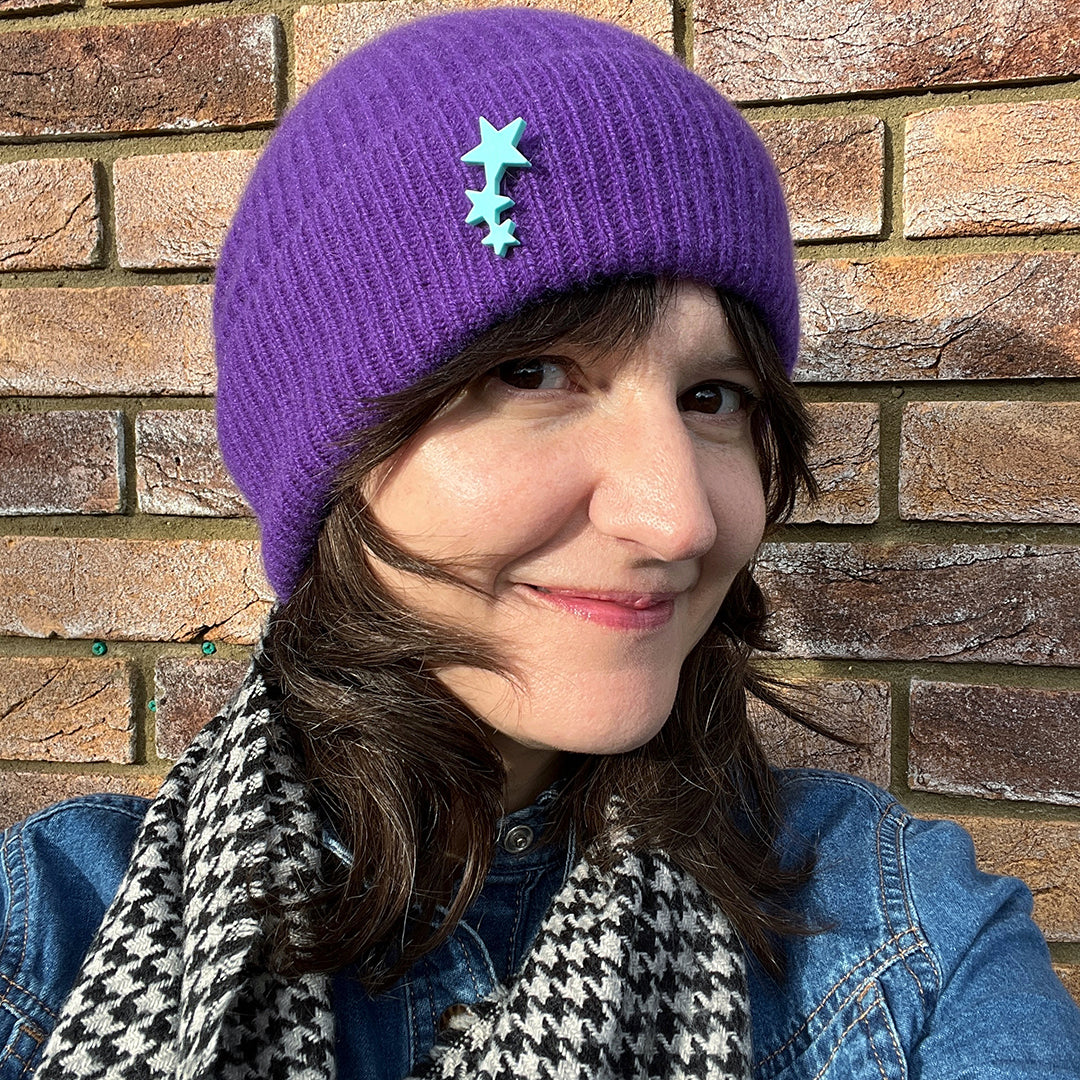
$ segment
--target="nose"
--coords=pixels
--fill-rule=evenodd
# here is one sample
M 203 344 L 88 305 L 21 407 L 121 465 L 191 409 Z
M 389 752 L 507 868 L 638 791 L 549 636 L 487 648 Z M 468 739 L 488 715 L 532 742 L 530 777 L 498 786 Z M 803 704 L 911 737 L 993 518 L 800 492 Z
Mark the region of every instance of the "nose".
M 717 539 L 717 524 L 693 439 L 677 409 L 672 406 L 663 410 L 642 409 L 612 420 L 595 450 L 596 481 L 589 504 L 590 521 L 601 533 L 638 544 L 659 560 L 675 562 L 700 558 L 712 549 Z

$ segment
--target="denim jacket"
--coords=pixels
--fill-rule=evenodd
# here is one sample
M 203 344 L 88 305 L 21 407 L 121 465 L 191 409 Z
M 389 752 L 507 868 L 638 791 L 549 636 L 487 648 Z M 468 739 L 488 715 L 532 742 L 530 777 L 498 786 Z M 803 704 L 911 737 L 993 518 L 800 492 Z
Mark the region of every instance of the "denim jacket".
M 896 1078 L 967 1080 L 1080 1080 L 1080 1013 L 1052 971 L 1046 946 L 1030 918 L 1031 895 L 1019 881 L 979 873 L 968 836 L 952 823 L 915 820 L 890 795 L 849 776 L 795 769 L 780 775 L 786 821 L 783 842 L 788 858 L 797 861 L 809 842 L 817 848 L 816 872 L 795 900 L 809 922 L 828 929 L 786 941 L 788 977 L 779 984 L 751 965 L 750 995 L 757 1080 L 890 1080 Z M 0 851 L 0 1080 L 30 1077 L 91 940 L 122 877 L 147 802 L 133 797 L 102 795 L 67 801 L 33 816 L 5 833 Z M 340 1027 L 361 1018 L 341 993 L 335 1005 Z M 440 960 L 443 975 L 453 976 L 453 950 Z M 340 1055 L 343 1080 L 353 1071 Z M 458 994 L 470 996 L 458 977 Z M 536 888 L 555 888 L 550 878 Z

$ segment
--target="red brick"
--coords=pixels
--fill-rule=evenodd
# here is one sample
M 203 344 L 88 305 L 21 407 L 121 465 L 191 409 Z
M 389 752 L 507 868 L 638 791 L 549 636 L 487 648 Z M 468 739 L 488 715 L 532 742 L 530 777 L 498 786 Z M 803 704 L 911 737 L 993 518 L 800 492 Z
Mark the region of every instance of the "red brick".
M 949 794 L 974 795 L 986 798 L 1027 799 L 1063 804 L 1080 804 L 1080 692 L 1074 691 L 937 683 L 914 679 L 911 685 L 909 779 L 913 788 Z
M 899 500 L 901 518 L 986 522 L 1080 522 L 1080 403 L 1066 402 L 928 402 L 905 405 L 901 432 Z
M 979 867 L 987 872 L 1014 876 L 1023 879 L 1034 894 L 1034 918 L 1049 941 L 1080 940 L 1080 824 L 1075 823 L 963 816 L 955 819 L 972 833 Z
M 216 264 L 225 235 L 243 189 L 259 153 L 253 150 L 229 150 L 212 152 L 138 156 L 116 160 L 113 170 L 118 257 L 121 266 L 132 268 L 165 268 L 210 267 Z
M 1080 1005 L 1080 965 L 1074 964 L 1055 964 L 1054 969 L 1075 1001 Z
M 229 476 L 217 444 L 214 413 L 200 410 L 150 410 L 139 413 L 135 427 L 138 505 L 144 513 L 195 516 L 251 516 L 251 511 Z
M 801 500 L 791 520 L 795 522 L 812 522 L 863 524 L 876 522 L 879 512 L 879 407 L 876 403 L 836 402 L 810 404 L 809 409 L 814 425 L 816 442 L 810 453 L 810 464 L 819 485 L 820 497 L 811 507 Z
M 392 27 L 424 15 L 446 10 L 446 4 L 436 0 L 361 0 L 357 2 L 300 7 L 294 18 L 296 61 L 296 93 L 309 87 L 321 73 L 346 54 Z M 453 7 L 457 9 L 502 5 L 554 8 L 578 13 L 592 18 L 614 22 L 651 39 L 670 52 L 673 47 L 673 25 L 671 5 L 660 0 L 635 0 L 630 4 L 607 0 L 455 0 Z
M 765 545 L 756 575 L 776 610 L 771 631 L 788 656 L 1066 665 L 1080 666 L 1080 547 L 1023 545 L 790 543 Z
M 758 122 L 755 127 L 777 164 L 787 197 L 793 237 L 798 241 L 877 236 L 883 228 L 884 167 L 884 123 L 870 114 L 801 120 L 783 119 Z
M 133 721 L 133 667 L 126 661 L 34 657 L 0 659 L 0 757 L 22 760 L 84 762 L 107 761 L 125 763 L 134 761 L 135 733 Z
M 986 3 L 982 0 L 958 0 L 945 6 L 932 0 L 866 0 L 855 8 L 848 4 L 814 0 L 792 3 L 781 0 L 696 0 L 693 9 L 693 54 L 696 69 L 729 96 L 741 100 L 775 100 L 854 93 L 1067 76 L 1080 73 L 1080 11 L 1072 0 L 1018 0 L 1014 3 Z
M 210 285 L 106 287 L 102 288 L 33 288 L 0 290 L 0 352 L 4 364 L 0 395 L 168 394 L 197 395 L 213 394 L 214 380 Z
M 33 772 L 23 771 L 0 771 L 0 828 L 6 828 L 35 812 L 42 810 L 64 799 L 109 792 L 153 798 L 161 781 L 160 776 L 125 773 L 119 775 Z
M 121 414 L 116 412 L 53 411 L 44 413 L 0 415 L 0 458 L 5 462 L 0 474 L 0 514 L 109 513 L 121 510 L 122 426 Z
M 945 108 L 911 115 L 907 120 L 904 172 L 904 233 L 909 238 L 1047 233 L 1080 230 L 1080 144 L 1075 135 L 1080 126 L 1080 100 L 1049 101 Z
M 262 575 L 254 542 L 181 540 L 177 541 L 19 537 L 0 539 L 0 632 L 23 636 L 166 641 L 187 641 L 202 637 L 229 642 L 253 643 L 269 610 L 272 594 Z
M 280 26 L 275 15 L 255 15 L 230 18 L 23 31 L 0 35 L 0 135 L 15 137 L 55 135 L 203 130 L 271 123 L 278 115 L 277 88 L 281 57 Z
M 890 741 L 891 719 L 889 686 L 886 682 L 830 679 L 808 679 L 793 681 L 795 689 L 788 695 L 811 719 L 834 733 L 863 744 L 853 747 L 805 728 L 756 700 L 749 704 L 754 725 L 771 763 L 780 767 L 806 767 L 828 769 L 858 775 L 887 789 L 890 781 Z
M 856 381 L 997 378 L 1080 377 L 1080 254 L 1072 252 L 1011 253 L 894 258 L 869 261 L 825 260 L 801 263 L 804 340 L 802 361 L 796 377 L 804 381 Z
M 0 268 L 4 271 L 95 266 L 100 262 L 101 221 L 97 187 L 93 162 L 87 159 L 31 159 L 0 164 Z
M 205 723 L 230 701 L 241 683 L 248 666 L 243 662 L 180 657 L 161 657 L 155 667 L 156 745 L 158 756 L 175 760 Z

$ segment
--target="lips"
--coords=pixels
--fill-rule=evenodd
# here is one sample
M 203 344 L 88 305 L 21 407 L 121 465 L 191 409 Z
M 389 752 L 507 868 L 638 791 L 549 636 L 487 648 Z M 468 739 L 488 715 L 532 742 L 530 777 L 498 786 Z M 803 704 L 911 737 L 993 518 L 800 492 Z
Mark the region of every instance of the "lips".
M 674 613 L 674 601 L 679 592 L 652 592 L 613 590 L 597 590 L 529 585 L 525 587 L 528 594 L 538 599 L 544 606 L 586 621 L 613 629 L 642 631 L 657 629 L 670 621 Z

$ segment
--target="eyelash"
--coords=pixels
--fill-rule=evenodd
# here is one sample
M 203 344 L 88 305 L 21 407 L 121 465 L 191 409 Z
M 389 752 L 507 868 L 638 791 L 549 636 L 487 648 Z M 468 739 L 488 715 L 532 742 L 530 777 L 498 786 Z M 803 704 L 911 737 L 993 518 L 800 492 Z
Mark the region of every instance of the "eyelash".
M 563 387 L 547 388 L 540 386 L 515 386 L 511 379 L 514 372 L 530 365 L 534 368 L 556 367 L 569 379 L 573 362 L 549 357 L 525 357 L 506 361 L 492 369 L 488 376 L 521 393 L 550 393 L 562 391 Z M 684 400 L 692 394 L 711 391 L 715 392 L 732 391 L 741 397 L 741 407 L 725 412 L 717 410 L 697 410 L 709 415 L 733 415 L 738 411 L 749 412 L 759 403 L 759 396 L 751 389 L 743 385 L 722 380 L 707 380 L 690 387 L 677 398 L 682 409 Z M 541 373 L 539 381 L 544 381 Z

